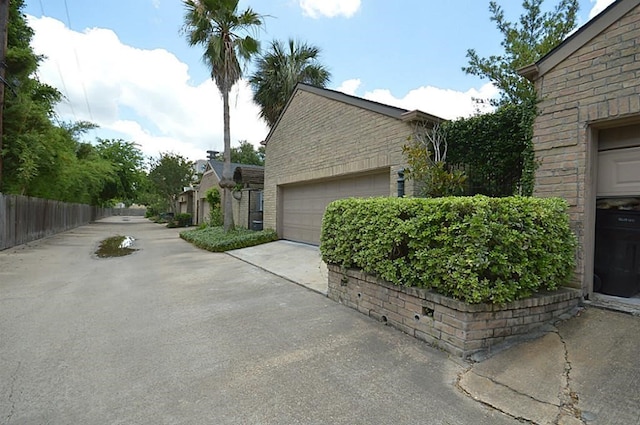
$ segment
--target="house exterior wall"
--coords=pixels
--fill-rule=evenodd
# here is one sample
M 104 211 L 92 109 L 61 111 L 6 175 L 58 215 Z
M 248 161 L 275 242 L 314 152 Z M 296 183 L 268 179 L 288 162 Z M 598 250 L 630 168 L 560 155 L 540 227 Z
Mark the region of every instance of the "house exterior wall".
M 219 181 L 218 177 L 212 169 L 210 169 L 203 174 L 201 181 L 198 188 L 198 211 L 197 220 L 196 224 L 200 224 L 208 221 L 210 212 L 210 208 L 209 204 L 206 200 L 206 193 L 211 187 L 215 187 L 219 189 L 218 183 Z
M 640 37 L 640 7 L 636 7 L 623 17 L 598 35 L 537 80 L 536 85 L 541 102 L 539 106 L 540 114 L 535 122 L 533 142 L 539 166 L 536 173 L 535 195 L 544 197 L 557 196 L 565 199 L 569 202 L 571 221 L 579 242 L 576 276 L 573 286 L 581 288 L 585 294 L 591 290 L 592 279 L 595 214 L 595 183 L 597 176 L 595 165 L 597 158 L 597 129 L 640 118 L 640 55 L 637 41 Z
M 279 200 L 278 186 L 296 182 L 310 181 L 388 168 L 390 175 L 389 195 L 395 196 L 397 192 L 396 182 L 398 170 L 406 165 L 401 149 L 413 129 L 412 125 L 391 117 L 301 90 L 296 92 L 283 116 L 269 139 L 266 149 L 264 200 L 264 227 L 277 229 L 277 208 Z M 413 183 L 407 180 L 405 190 L 406 195 L 413 195 Z
M 233 210 L 233 214 L 234 222 L 235 226 L 243 228 L 250 228 L 250 224 L 248 223 L 249 205 L 249 199 L 250 195 L 249 193 L 250 189 L 243 189 L 234 193 L 232 202 Z
M 178 203 L 177 212 L 182 213 L 194 214 L 194 203 L 195 191 L 191 190 L 179 195 L 178 199 Z

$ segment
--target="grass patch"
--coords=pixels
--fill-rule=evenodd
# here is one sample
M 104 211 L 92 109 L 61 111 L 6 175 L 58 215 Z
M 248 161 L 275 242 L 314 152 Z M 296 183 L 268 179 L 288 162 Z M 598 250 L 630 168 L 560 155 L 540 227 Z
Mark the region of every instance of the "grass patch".
M 180 237 L 200 248 L 214 252 L 221 252 L 253 246 L 277 240 L 277 235 L 275 231 L 271 230 L 254 231 L 242 228 L 237 228 L 226 233 L 222 227 L 207 227 L 202 229 L 187 230 L 180 233 Z

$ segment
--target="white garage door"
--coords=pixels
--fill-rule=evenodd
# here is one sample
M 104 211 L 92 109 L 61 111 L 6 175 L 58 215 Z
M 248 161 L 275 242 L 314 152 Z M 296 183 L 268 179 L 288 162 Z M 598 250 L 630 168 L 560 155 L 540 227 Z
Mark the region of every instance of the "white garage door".
M 635 196 L 640 195 L 640 147 L 636 147 L 599 152 L 598 175 L 598 185 L 597 194 L 599 197 L 608 196 Z
M 322 218 L 327 205 L 334 200 L 351 197 L 390 196 L 390 183 L 389 170 L 380 173 L 354 176 L 336 180 L 323 181 L 305 184 L 282 186 L 282 231 L 281 236 L 285 239 L 319 245 Z
M 640 125 L 632 125 L 613 129 L 601 130 L 599 137 L 598 168 L 597 197 L 640 196 Z

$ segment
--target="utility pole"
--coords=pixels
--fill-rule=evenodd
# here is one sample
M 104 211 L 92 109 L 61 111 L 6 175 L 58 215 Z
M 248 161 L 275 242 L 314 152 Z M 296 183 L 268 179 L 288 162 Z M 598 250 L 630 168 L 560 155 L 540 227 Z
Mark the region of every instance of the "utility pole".
M 3 166 L 3 158 L 2 154 L 3 148 L 3 123 L 4 105 L 5 83 L 6 85 L 5 72 L 6 65 L 5 61 L 7 48 L 7 36 L 9 7 L 9 0 L 0 0 L 0 191 L 2 188 Z

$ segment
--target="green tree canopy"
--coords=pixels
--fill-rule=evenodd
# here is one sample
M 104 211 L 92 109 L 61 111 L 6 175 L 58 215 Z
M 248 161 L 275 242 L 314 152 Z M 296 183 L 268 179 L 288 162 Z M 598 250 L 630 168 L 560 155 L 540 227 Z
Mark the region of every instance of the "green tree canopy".
M 494 21 L 503 38 L 501 45 L 504 51 L 498 55 L 492 55 L 487 58 L 480 57 L 475 49 L 469 49 L 466 55 L 469 61 L 469 66 L 461 68 L 467 73 L 489 79 L 501 92 L 497 104 L 514 103 L 519 103 L 536 99 L 535 89 L 532 83 L 519 75 L 517 70 L 535 62 L 564 40 L 576 26 L 576 20 L 579 7 L 578 0 L 560 0 L 553 10 L 546 12 L 541 11 L 544 0 L 523 0 L 522 5 L 524 11 L 517 22 L 511 22 L 506 20 L 503 8 L 494 1 L 489 2 L 489 9 L 491 13 L 491 21 Z
M 56 130 L 51 121 L 54 106 L 61 98 L 61 94 L 54 88 L 38 81 L 34 76 L 41 58 L 34 53 L 30 45 L 34 31 L 28 26 L 22 10 L 24 6 L 24 0 L 9 1 L 9 19 L 7 35 L 6 66 L 5 78 L 8 83 L 5 91 L 3 117 L 2 176 L 0 183 L 0 190 L 11 193 L 30 194 L 30 189 L 39 175 L 50 174 L 59 164 L 62 159 L 58 153 L 67 140 L 63 140 L 64 134 Z
M 183 192 L 183 189 L 191 184 L 194 174 L 193 162 L 190 161 L 178 154 L 172 153 L 161 153 L 158 158 L 151 158 L 150 163 L 150 171 L 148 176 L 150 184 L 150 190 L 157 195 L 158 199 L 163 203 L 160 207 L 166 211 L 174 211 L 177 198 L 179 194 Z
M 330 71 L 319 62 L 320 48 L 290 38 L 286 44 L 278 40 L 272 41 L 267 52 L 258 58 L 256 71 L 250 76 L 249 81 L 253 89 L 255 102 L 261 107 L 260 115 L 272 128 L 292 93 L 296 84 L 300 82 L 321 87 L 326 86 L 330 79 Z
M 257 150 L 252 144 L 245 140 L 239 141 L 239 146 L 233 147 L 231 149 L 231 162 L 235 163 L 262 166 L 264 165 L 264 158 L 265 150 L 264 146 L 260 146 Z M 220 153 L 214 156 L 214 159 L 220 161 L 224 160 L 223 156 Z
M 138 195 L 144 176 L 144 157 L 142 153 L 135 143 L 126 141 L 119 139 L 98 139 L 98 143 L 96 147 L 96 151 L 99 157 L 111 164 L 113 171 L 113 177 L 106 181 L 99 195 L 102 202 L 116 201 L 120 201 L 128 206 L 137 201 Z
M 38 65 L 42 58 L 36 55 L 30 45 L 34 31 L 28 26 L 22 10 L 24 6 L 23 0 L 9 2 L 8 46 L 6 56 L 6 78 L 9 83 L 5 98 L 3 132 L 3 177 L 0 188 L 4 192 L 72 202 L 108 206 L 117 200 L 129 203 L 135 198 L 138 176 L 142 173 L 143 163 L 142 155 L 133 143 L 120 141 L 98 141 L 97 146 L 80 139 L 97 127 L 94 123 L 83 122 L 55 124 L 54 106 L 63 98 L 56 89 L 40 82 L 35 76 Z

